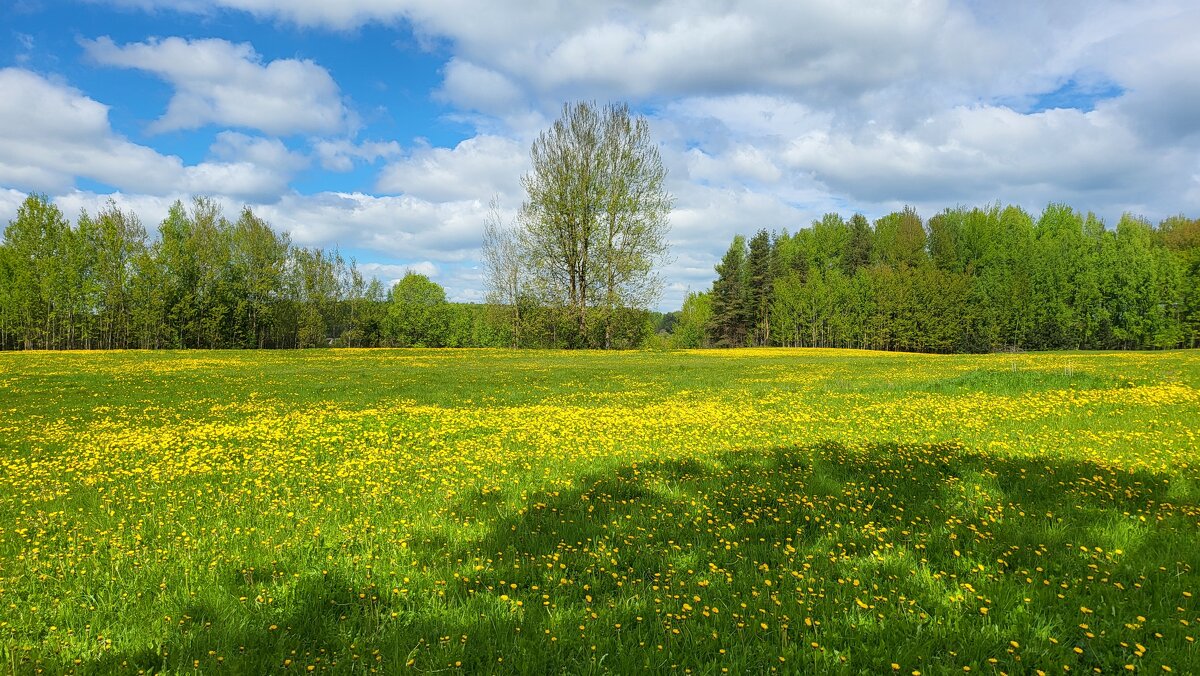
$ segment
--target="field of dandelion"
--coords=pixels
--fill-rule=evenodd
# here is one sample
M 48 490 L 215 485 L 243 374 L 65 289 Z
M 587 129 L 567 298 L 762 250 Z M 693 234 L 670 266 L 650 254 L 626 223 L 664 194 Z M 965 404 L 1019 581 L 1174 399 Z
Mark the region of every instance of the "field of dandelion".
M 1200 352 L 937 356 L 818 350 L 605 353 L 347 350 L 343 351 L 0 354 L 0 671 L 173 673 L 442 672 L 937 673 L 1200 672 Z

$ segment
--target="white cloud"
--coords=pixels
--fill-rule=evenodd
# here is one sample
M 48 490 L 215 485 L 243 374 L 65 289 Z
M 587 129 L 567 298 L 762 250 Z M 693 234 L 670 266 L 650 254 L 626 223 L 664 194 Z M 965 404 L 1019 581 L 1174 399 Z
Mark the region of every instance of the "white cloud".
M 356 161 L 360 162 L 373 163 L 381 159 L 388 159 L 400 156 L 403 152 L 400 144 L 394 141 L 367 141 L 356 143 L 348 139 L 316 139 L 313 144 L 313 148 L 323 168 L 330 171 L 347 172 L 352 170 Z
M 1094 48 L 1094 57 L 1117 82 L 1129 91 L 1114 103 L 1129 125 L 1151 141 L 1169 147 L 1177 146 L 1179 141 L 1187 137 L 1194 143 L 1200 131 L 1200 80 L 1195 75 L 1200 69 L 1200 42 L 1195 38 L 1200 23 L 1200 6 L 1184 16 L 1175 15 L 1142 20 L 1116 35 L 1110 37 Z
M 223 160 L 230 161 L 247 162 L 255 165 L 287 171 L 302 169 L 309 163 L 305 156 L 291 151 L 277 138 L 254 137 L 232 131 L 224 131 L 217 134 L 216 139 L 210 150 L 213 155 Z
M 430 261 L 416 261 L 412 263 L 404 264 L 365 263 L 357 265 L 364 277 L 379 279 L 388 289 L 410 272 L 423 275 L 435 281 L 439 280 L 441 271 L 437 265 Z
M 287 191 L 289 182 L 294 173 L 308 165 L 308 157 L 289 151 L 280 140 L 248 136 L 234 131 L 226 131 L 218 134 L 209 152 L 220 162 L 207 162 L 187 169 L 189 185 L 199 188 L 198 193 L 271 198 Z
M 1014 72 L 1040 62 L 1035 50 L 1013 51 L 993 33 L 979 28 L 971 12 L 963 4 L 941 0 L 889 0 L 848 11 L 843 4 L 822 0 L 751 0 L 736 4 L 700 1 L 628 2 L 495 3 L 478 0 L 353 0 L 334 3 L 310 0 L 219 0 L 215 5 L 305 25 L 344 29 L 372 22 L 407 21 L 421 33 L 449 39 L 455 53 L 446 66 L 443 91 L 450 100 L 487 111 L 506 101 L 522 105 L 515 93 L 528 90 L 542 100 L 555 101 L 570 97 L 651 97 L 703 93 L 718 95 L 749 90 L 773 90 L 810 98 L 838 99 L 904 80 L 934 77 L 975 77 L 995 71 L 998 63 L 1013 61 Z M 198 9 L 198 4 L 140 0 L 132 5 Z
M 254 139 L 237 134 L 220 136 L 214 150 L 226 160 L 186 166 L 179 157 L 160 154 L 151 148 L 133 143 L 113 131 L 109 123 L 107 107 L 65 84 L 54 82 L 27 70 L 12 68 L 0 70 L 0 185 L 22 189 L 61 193 L 70 189 L 80 176 L 123 190 L 146 194 L 221 194 L 239 197 L 260 197 L 284 190 L 296 159 L 277 141 Z
M 26 197 L 26 193 L 22 191 L 10 188 L 0 188 L 0 237 L 2 237 L 3 228 L 12 220 L 16 217 L 17 211 L 20 205 Z
M 436 96 L 465 109 L 502 113 L 523 106 L 524 99 L 521 91 L 508 77 L 498 72 L 458 58 L 451 58 L 444 68 L 444 81 Z
M 130 194 L 119 192 L 100 194 L 90 191 L 73 190 L 53 197 L 53 201 L 68 218 L 74 219 L 83 209 L 94 215 L 104 208 L 110 199 L 121 209 L 135 213 L 151 236 L 156 232 L 158 225 L 166 216 L 171 205 L 177 200 L 188 203 L 192 196 L 185 193 L 161 195 Z M 222 206 L 227 215 L 236 216 L 237 203 L 224 199 L 217 198 L 217 202 Z
M 379 191 L 387 193 L 400 193 L 439 202 L 470 199 L 486 201 L 496 194 L 519 201 L 520 177 L 526 170 L 528 162 L 525 147 L 515 140 L 491 135 L 482 135 L 466 139 L 453 148 L 422 147 L 416 150 L 407 157 L 388 165 L 381 173 L 377 185 Z
M 143 190 L 155 190 L 163 176 L 179 176 L 183 165 L 178 158 L 162 156 L 150 148 L 134 144 L 113 134 L 108 123 L 108 108 L 68 86 L 51 81 L 27 70 L 10 68 L 0 71 L 0 184 L 37 190 L 56 191 L 71 185 L 75 176 L 85 176 L 114 186 L 144 180 Z
M 289 231 L 296 243 L 307 246 L 333 246 L 371 250 L 389 258 L 426 259 L 442 263 L 463 261 L 475 256 L 481 243 L 487 205 L 479 200 L 432 202 L 410 196 L 377 196 L 360 193 L 326 193 L 309 195 L 289 193 L 272 203 L 259 206 L 255 209 L 276 227 Z
M 187 40 L 176 37 L 118 46 L 108 36 L 82 43 L 91 59 L 105 65 L 137 69 L 152 73 L 171 83 L 176 88 L 165 114 L 150 127 L 157 132 L 196 128 L 211 124 L 257 129 L 275 135 L 339 131 L 349 126 L 349 114 L 341 99 L 339 87 L 325 69 L 309 60 L 281 59 L 265 63 L 249 43 L 235 44 L 221 39 Z
M 942 201 L 948 205 L 958 201 L 1010 199 L 1018 195 L 1036 195 L 1047 200 L 1092 194 L 1101 202 L 1114 193 L 1139 193 L 1164 178 L 1144 151 L 1135 135 L 1107 112 L 1058 109 L 1025 115 L 1004 107 L 955 108 L 912 130 L 866 129 L 852 135 L 817 131 L 795 138 L 783 155 L 791 167 L 810 173 L 836 194 L 867 202 L 882 202 L 899 197 L 914 201 Z
M 784 174 L 767 151 L 749 144 L 739 144 L 726 153 L 719 155 L 711 155 L 698 148 L 694 148 L 687 152 L 688 175 L 691 179 L 710 184 L 725 184 L 733 182 L 740 182 L 764 184 L 776 184 L 783 178 Z

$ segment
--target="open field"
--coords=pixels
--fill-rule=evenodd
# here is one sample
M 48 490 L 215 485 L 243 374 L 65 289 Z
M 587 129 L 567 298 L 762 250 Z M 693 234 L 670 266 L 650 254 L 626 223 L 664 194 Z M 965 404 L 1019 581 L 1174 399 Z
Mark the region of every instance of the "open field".
M 343 351 L 0 354 L 0 672 L 131 671 L 259 673 L 439 671 L 756 673 L 773 670 L 872 673 L 1200 672 L 1200 352 L 938 356 L 807 350 L 609 353 L 347 350 Z

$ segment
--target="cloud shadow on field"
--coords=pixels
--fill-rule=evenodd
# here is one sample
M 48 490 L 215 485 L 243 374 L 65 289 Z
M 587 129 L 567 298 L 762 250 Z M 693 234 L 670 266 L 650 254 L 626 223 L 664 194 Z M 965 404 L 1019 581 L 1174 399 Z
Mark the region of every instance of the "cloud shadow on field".
M 830 444 L 740 451 L 707 459 L 630 464 L 576 477 L 570 488 L 533 492 L 520 508 L 487 520 L 487 532 L 471 542 L 431 541 L 417 553 L 432 572 L 407 594 L 393 594 L 385 582 L 372 595 L 368 580 L 308 569 L 278 588 L 279 629 L 268 630 L 264 616 L 199 607 L 190 612 L 192 629 L 165 632 L 160 649 L 114 655 L 82 666 L 87 672 L 190 670 L 244 672 L 282 672 L 285 659 L 340 671 L 397 670 L 410 661 L 419 670 L 459 669 L 469 673 L 590 673 L 679 670 L 756 673 L 777 667 L 850 673 L 889 671 L 891 661 L 939 672 L 975 665 L 1022 673 L 1036 667 L 1119 670 L 1127 659 L 1119 644 L 1129 617 L 1180 600 L 1180 590 L 1200 588 L 1200 552 L 1192 544 L 1200 529 L 1195 491 L 1172 489 L 1172 477 L 1079 461 L 986 456 L 956 444 L 847 446 Z M 1156 650 L 1193 660 L 1173 665 L 1178 673 L 1200 668 L 1200 658 L 1165 621 Z M 1081 629 L 1081 606 L 1096 610 L 1088 630 Z M 219 667 L 207 652 L 219 645 L 225 660 Z M 456 511 L 468 514 L 475 504 L 465 500 Z

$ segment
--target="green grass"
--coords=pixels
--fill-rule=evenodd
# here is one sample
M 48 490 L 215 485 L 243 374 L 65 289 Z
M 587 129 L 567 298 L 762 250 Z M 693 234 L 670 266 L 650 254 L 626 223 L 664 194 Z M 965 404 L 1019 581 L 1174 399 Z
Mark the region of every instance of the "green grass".
M 98 673 L 517 672 L 868 673 L 1035 673 L 1200 671 L 1200 354 L 1192 352 L 938 356 L 809 350 L 636 353 L 378 350 L 367 351 L 0 354 L 0 672 Z

